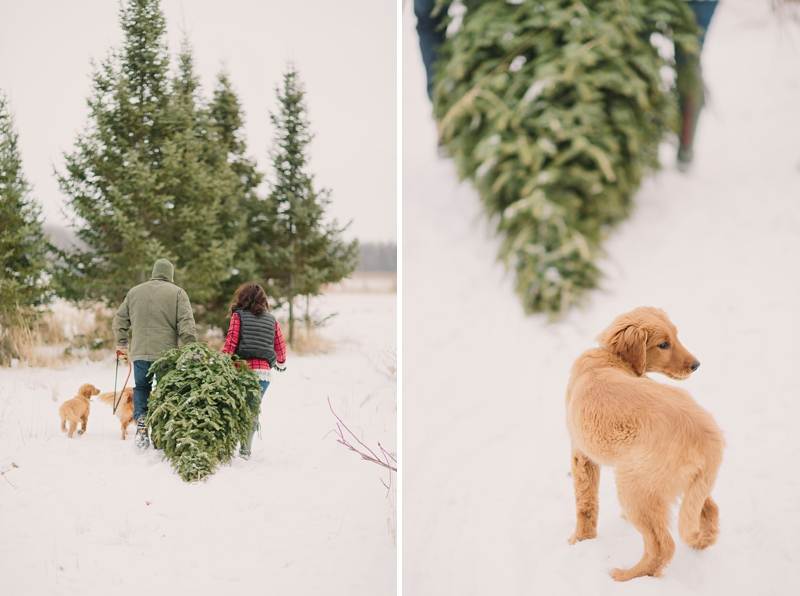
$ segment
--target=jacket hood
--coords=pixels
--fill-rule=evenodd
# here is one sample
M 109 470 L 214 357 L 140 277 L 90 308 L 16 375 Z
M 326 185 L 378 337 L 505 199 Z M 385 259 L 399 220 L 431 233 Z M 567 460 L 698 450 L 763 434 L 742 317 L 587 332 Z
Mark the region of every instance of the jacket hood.
M 163 277 L 167 278 L 170 282 L 174 282 L 174 268 L 171 262 L 166 259 L 158 259 L 154 265 L 152 273 L 152 278 L 159 277 Z

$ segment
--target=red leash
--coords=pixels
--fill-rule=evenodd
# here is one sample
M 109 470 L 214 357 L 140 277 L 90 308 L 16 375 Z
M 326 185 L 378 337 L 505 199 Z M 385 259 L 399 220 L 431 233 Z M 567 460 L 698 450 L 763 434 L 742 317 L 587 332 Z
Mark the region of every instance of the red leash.
M 115 414 L 118 405 L 121 400 L 122 395 L 127 385 L 132 369 L 132 365 L 130 359 L 128 363 L 129 367 L 128 375 L 127 375 L 122 389 L 120 392 L 120 399 L 118 400 L 116 396 L 117 377 L 119 364 L 119 357 L 122 355 L 121 351 L 117 350 L 116 355 L 115 381 L 114 386 L 114 401 L 112 413 Z

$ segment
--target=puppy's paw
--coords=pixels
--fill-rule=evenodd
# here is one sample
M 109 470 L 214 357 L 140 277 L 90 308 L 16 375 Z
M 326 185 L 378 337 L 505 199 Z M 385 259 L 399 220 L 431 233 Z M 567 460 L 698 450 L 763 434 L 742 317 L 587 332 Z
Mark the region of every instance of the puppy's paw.
M 624 578 L 625 570 L 619 568 L 615 568 L 610 571 L 609 575 L 616 581 L 620 582 L 622 581 L 626 581 L 630 578 Z
M 573 545 L 577 542 L 589 539 L 594 539 L 597 535 L 596 530 L 591 532 L 584 532 L 580 533 L 576 532 L 568 539 L 568 544 Z
M 660 577 L 661 575 L 663 565 L 659 566 L 652 564 L 644 564 L 640 563 L 628 569 L 615 568 L 611 570 L 610 575 L 615 581 L 622 582 L 628 581 L 635 578 L 649 576 L 656 577 Z
M 642 572 L 641 570 L 637 570 L 635 565 L 635 567 L 625 570 L 626 569 L 614 568 L 610 573 L 611 577 L 618 582 L 625 582 L 635 578 L 649 575 L 658 576 L 657 572 L 650 573 Z
M 687 542 L 688 545 L 696 549 L 701 550 L 713 545 L 716 541 L 717 537 L 716 533 L 698 531 L 693 533 L 693 534 Z
M 630 572 L 632 570 L 626 570 L 618 568 L 611 569 L 610 575 L 615 581 L 619 582 L 623 582 L 628 581 L 636 576 Z

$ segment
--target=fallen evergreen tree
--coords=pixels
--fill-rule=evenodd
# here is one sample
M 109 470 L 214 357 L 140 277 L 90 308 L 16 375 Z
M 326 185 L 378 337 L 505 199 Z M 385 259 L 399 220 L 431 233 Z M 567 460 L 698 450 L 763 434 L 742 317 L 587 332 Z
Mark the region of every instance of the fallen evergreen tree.
M 199 481 L 214 473 L 220 465 L 230 462 L 235 452 L 237 444 L 246 442 L 248 432 L 259 415 L 261 391 L 257 375 L 247 367 L 246 361 L 239 361 L 240 369 L 229 356 L 215 352 L 202 343 L 196 343 L 168 351 L 152 365 L 150 371 L 156 378 L 156 388 L 149 398 L 147 419 L 154 445 L 163 450 L 165 456 L 184 481 Z
M 658 146 L 668 133 L 677 130 L 680 119 L 675 85 L 666 83 L 661 71 L 669 65 L 651 42 L 651 34 L 660 33 L 696 61 L 699 51 L 694 15 L 684 0 L 540 0 L 536 1 L 464 0 L 466 10 L 457 29 L 440 49 L 433 109 L 441 137 L 457 165 L 461 178 L 471 178 L 502 239 L 500 258 L 517 273 L 517 291 L 527 313 L 545 313 L 555 319 L 572 306 L 583 302 L 589 289 L 597 288 L 602 274 L 596 263 L 609 228 L 627 217 L 644 174 L 659 167 Z M 687 67 L 683 79 L 693 76 L 694 69 Z M 682 84 L 702 84 L 695 79 Z

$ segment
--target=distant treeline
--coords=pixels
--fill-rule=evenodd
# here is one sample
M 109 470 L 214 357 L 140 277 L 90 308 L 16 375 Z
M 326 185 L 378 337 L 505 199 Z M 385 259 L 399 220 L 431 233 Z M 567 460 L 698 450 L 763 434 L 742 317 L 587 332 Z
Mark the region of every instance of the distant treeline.
M 43 226 L 43 230 L 49 237 L 50 243 L 56 248 L 62 250 L 69 250 L 76 246 L 85 250 L 86 245 L 78 239 L 75 233 L 69 228 L 46 223 Z
M 364 272 L 390 272 L 395 273 L 397 269 L 397 243 L 389 242 L 385 243 L 363 242 L 359 243 L 360 261 L 357 271 Z M 63 250 L 69 249 L 74 245 L 82 245 L 81 241 L 77 238 L 72 230 L 68 228 L 50 224 L 44 224 L 44 230 L 50 237 L 50 242 L 56 247 Z
M 363 272 L 397 272 L 397 247 L 396 243 L 359 243 L 360 261 L 356 271 Z

